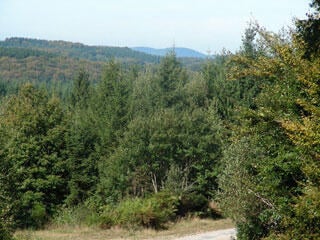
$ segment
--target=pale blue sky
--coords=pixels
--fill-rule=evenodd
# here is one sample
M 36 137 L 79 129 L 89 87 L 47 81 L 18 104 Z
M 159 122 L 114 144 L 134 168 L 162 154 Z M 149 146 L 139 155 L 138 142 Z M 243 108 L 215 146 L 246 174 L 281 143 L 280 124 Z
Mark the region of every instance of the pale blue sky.
M 284 26 L 292 25 L 292 17 L 304 18 L 309 8 L 307 0 L 270 0 L 266 1 L 252 0 L 0 0 L 0 40 L 10 37 L 24 37 L 53 40 L 62 40 L 78 42 L 93 45 L 126 46 L 130 47 L 137 46 L 146 46 L 158 48 L 177 46 L 192 48 L 204 52 L 208 50 L 212 52 L 218 52 L 223 48 L 233 51 L 237 49 L 241 42 L 241 37 L 250 19 L 254 19 L 269 30 L 277 32 Z

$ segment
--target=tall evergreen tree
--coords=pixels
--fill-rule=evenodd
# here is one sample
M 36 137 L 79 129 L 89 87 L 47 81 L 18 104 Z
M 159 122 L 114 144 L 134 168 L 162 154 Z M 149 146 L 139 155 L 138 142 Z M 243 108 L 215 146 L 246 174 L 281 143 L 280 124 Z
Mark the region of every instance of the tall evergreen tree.
M 70 171 L 70 179 L 68 184 L 70 192 L 66 200 L 67 205 L 75 205 L 84 202 L 89 197 L 93 195 L 95 190 L 98 179 L 98 173 L 97 160 L 96 147 L 98 140 L 98 135 L 96 129 L 94 117 L 92 110 L 91 100 L 93 91 L 89 81 L 89 74 L 82 69 L 74 81 L 73 88 L 71 92 L 71 107 L 70 111 L 71 115 L 69 121 L 66 137 L 68 153 L 68 167 Z
M 187 76 L 185 70 L 183 69 L 174 52 L 170 52 L 166 57 L 162 59 L 158 71 L 158 76 L 156 80 L 158 85 L 159 95 L 159 99 L 160 107 L 164 107 L 164 108 L 176 106 L 177 108 L 182 102 L 182 87 L 186 84 L 187 80 Z
M 124 74 L 119 63 L 115 62 L 115 60 L 110 60 L 106 66 L 102 79 L 97 86 L 97 96 L 95 96 L 93 100 L 95 115 L 97 119 L 98 128 L 100 133 L 101 149 L 105 154 L 109 154 L 112 150 L 111 149 L 116 146 L 126 127 L 128 114 L 128 107 L 129 89 L 131 85 L 124 77 Z
M 74 108 L 77 105 L 81 105 L 79 106 L 85 107 L 88 105 L 88 101 L 90 96 L 91 89 L 90 88 L 89 74 L 83 69 L 81 69 L 78 74 L 78 76 L 74 79 L 73 84 L 73 88 L 71 94 L 71 103 Z
M 55 211 L 58 205 L 63 203 L 68 191 L 66 187 L 69 176 L 66 164 L 66 144 L 64 140 L 66 131 L 65 116 L 58 99 L 54 98 L 49 98 L 45 92 L 38 90 L 29 84 L 22 86 L 17 96 L 10 96 L 1 108 L 0 126 L 2 134 L 1 137 L 1 174 L 0 181 L 1 188 L 6 194 L 10 208 L 10 212 L 14 219 L 17 227 L 28 227 L 33 226 L 38 227 L 45 223 Z

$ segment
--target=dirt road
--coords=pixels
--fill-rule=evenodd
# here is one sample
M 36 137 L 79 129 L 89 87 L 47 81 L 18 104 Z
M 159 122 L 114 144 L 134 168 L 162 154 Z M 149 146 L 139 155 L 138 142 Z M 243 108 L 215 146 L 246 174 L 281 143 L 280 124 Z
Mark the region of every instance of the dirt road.
M 237 239 L 235 238 L 236 234 L 236 231 L 233 227 L 232 229 L 219 230 L 193 235 L 177 238 L 174 240 L 226 240 Z

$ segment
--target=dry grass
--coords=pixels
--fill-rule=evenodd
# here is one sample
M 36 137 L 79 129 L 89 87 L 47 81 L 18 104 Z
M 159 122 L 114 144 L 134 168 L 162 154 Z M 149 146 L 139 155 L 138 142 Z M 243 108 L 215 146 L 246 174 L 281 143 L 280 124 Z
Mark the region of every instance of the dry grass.
M 234 227 L 231 221 L 226 219 L 216 220 L 192 218 L 193 219 L 186 219 L 170 224 L 167 230 L 156 231 L 151 229 L 135 230 L 126 230 L 118 228 L 114 228 L 107 230 L 103 230 L 99 228 L 91 227 L 65 227 L 36 231 L 20 231 L 16 232 L 15 237 L 19 240 L 112 240 L 134 240 L 139 239 L 143 240 L 152 239 L 156 240 L 173 239 L 177 237 L 209 231 Z

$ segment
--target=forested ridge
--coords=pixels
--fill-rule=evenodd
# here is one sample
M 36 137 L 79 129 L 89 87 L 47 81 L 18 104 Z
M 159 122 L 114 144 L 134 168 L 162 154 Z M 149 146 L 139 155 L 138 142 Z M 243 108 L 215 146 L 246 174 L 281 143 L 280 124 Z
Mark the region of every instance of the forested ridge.
M 52 41 L 23 38 L 9 38 L 0 42 L 0 78 L 2 81 L 19 82 L 28 82 L 47 84 L 52 85 L 52 81 L 58 84 L 70 85 L 75 75 L 84 67 L 90 75 L 90 80 L 95 82 L 101 79 L 104 63 L 109 60 L 113 59 L 119 62 L 123 67 L 128 68 L 132 66 L 138 67 L 149 64 L 159 63 L 160 57 L 153 56 L 135 51 L 128 48 L 120 47 L 111 47 L 89 46 L 82 44 L 63 41 Z
M 63 41 L 52 41 L 14 37 L 0 42 L 0 79 L 3 81 L 17 82 L 28 81 L 45 84 L 53 82 L 57 84 L 63 83 L 65 85 L 70 83 L 79 70 L 85 67 L 90 76 L 90 80 L 95 82 L 101 79 L 103 68 L 106 61 L 115 60 L 121 64 L 125 68 L 130 68 L 134 67 L 139 68 L 147 65 L 160 63 L 161 57 L 151 55 L 139 52 L 126 47 L 117 47 L 89 46 L 79 43 L 75 43 Z M 182 65 L 192 70 L 200 70 L 204 60 L 203 58 L 178 58 Z
M 312 0 L 307 20 L 296 20 L 294 28 L 280 34 L 272 33 L 255 23 L 249 25 L 242 38 L 242 45 L 237 53 L 225 52 L 214 58 L 204 61 L 199 71 L 184 67 L 174 52 L 161 59 L 159 63 L 140 66 L 134 65 L 124 65 L 115 58 L 101 63 L 101 72 L 91 71 L 92 61 L 83 62 L 77 71 L 71 70 L 73 81 L 42 81 L 30 78 L 17 78 L 13 81 L 0 79 L 1 106 L 0 117 L 0 239 L 11 239 L 15 228 L 38 228 L 75 221 L 104 228 L 115 226 L 127 228 L 147 227 L 159 229 L 165 228 L 167 223 L 189 215 L 204 217 L 230 217 L 236 223 L 238 239 L 320 239 L 320 191 L 319 141 L 320 137 L 319 110 L 320 49 L 319 24 L 320 1 Z M 5 56 L 17 60 L 49 57 L 40 50 L 26 48 L 20 56 Z M 63 58 L 52 51 L 50 58 Z M 43 62 L 45 70 L 51 67 L 40 60 L 35 66 Z M 10 46 L 9 55 L 17 46 Z
M 150 63 L 159 63 L 159 57 L 158 57 L 133 50 L 127 47 L 118 47 L 96 46 L 90 46 L 79 43 L 75 43 L 64 41 L 53 41 L 34 39 L 13 37 L 0 42 L 0 46 L 4 48 L 14 48 L 31 49 L 35 51 L 43 51 L 49 54 L 57 54 L 62 56 L 95 61 L 105 61 L 109 59 L 115 58 L 124 61 L 135 61 L 141 63 L 147 62 Z

